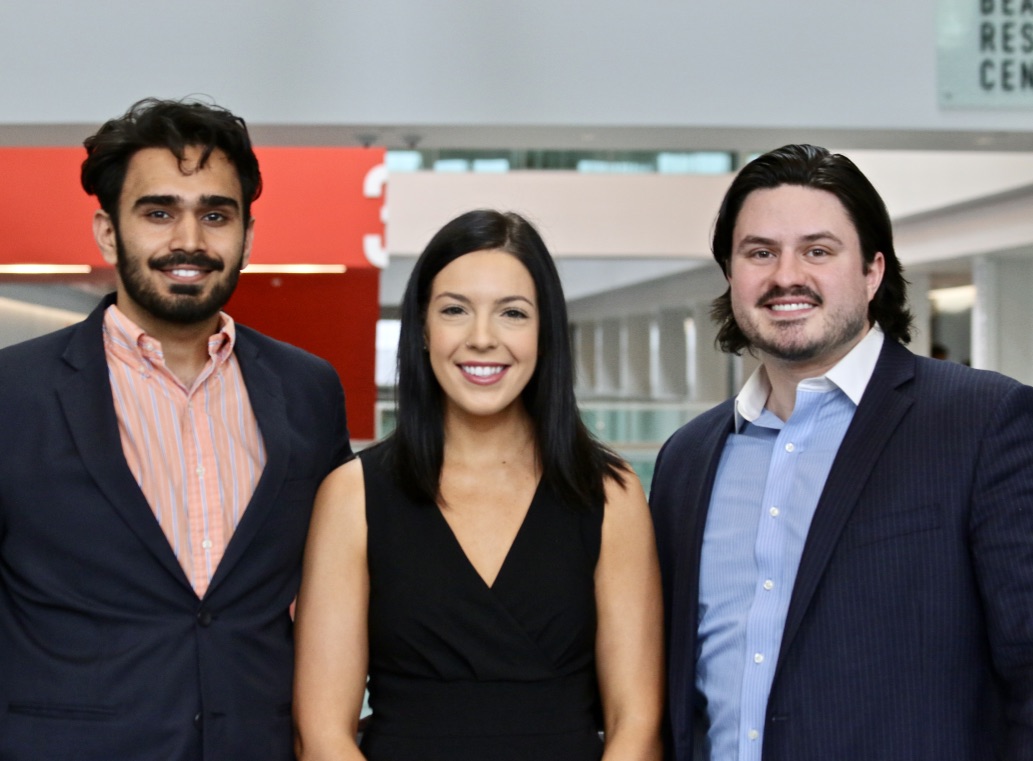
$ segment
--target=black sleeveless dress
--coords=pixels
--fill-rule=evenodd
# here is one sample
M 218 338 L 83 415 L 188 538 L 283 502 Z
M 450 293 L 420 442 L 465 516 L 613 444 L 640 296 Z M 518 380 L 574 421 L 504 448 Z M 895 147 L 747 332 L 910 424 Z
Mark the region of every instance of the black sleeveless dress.
M 362 451 L 368 530 L 370 669 L 369 692 L 373 715 L 361 743 L 368 761 L 599 761 L 602 751 L 594 657 L 595 631 L 594 571 L 600 548 L 602 509 L 578 510 L 561 503 L 548 487 L 540 485 L 493 586 L 488 587 L 469 561 L 437 506 L 412 502 L 398 486 L 383 463 L 390 443 Z

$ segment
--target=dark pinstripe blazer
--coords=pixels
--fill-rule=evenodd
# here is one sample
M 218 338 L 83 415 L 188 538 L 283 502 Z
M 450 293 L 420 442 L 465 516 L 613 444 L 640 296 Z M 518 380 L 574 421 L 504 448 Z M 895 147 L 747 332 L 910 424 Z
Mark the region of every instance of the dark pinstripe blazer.
M 889 338 L 832 467 L 808 535 L 791 600 L 766 714 L 763 761 L 964 761 L 1033 759 L 1033 389 L 1000 375 L 915 356 Z M 717 465 L 734 421 L 731 399 L 680 428 L 659 453 L 650 496 L 663 574 L 669 667 L 668 757 L 680 761 L 697 758 L 704 706 L 694 690 L 700 554 L 704 526 Z
M 235 350 L 266 448 L 267 465 L 203 599 L 199 601 L 124 459 L 102 340 L 102 318 L 110 297 L 81 324 L 0 351 L 0 758 L 4 761 L 286 761 L 293 758 L 291 723 L 293 644 L 289 606 L 298 588 L 301 553 L 315 491 L 326 473 L 350 455 L 341 382 L 328 362 L 238 325 Z

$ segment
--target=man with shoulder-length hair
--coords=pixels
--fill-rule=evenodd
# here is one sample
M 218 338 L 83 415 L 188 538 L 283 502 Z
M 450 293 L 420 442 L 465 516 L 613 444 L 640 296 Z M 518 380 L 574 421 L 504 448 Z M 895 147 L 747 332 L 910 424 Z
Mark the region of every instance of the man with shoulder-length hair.
M 293 654 L 290 606 L 299 585 L 300 558 L 315 491 L 326 473 L 350 457 L 342 389 L 334 368 L 322 360 L 237 324 L 223 310 L 250 255 L 254 226 L 250 207 L 262 188 L 259 167 L 243 120 L 218 106 L 197 102 L 146 99 L 87 139 L 81 180 L 85 190 L 99 199 L 92 229 L 103 256 L 116 269 L 117 287 L 83 323 L 0 351 L 0 758 L 6 761 L 211 761 L 292 759 L 291 702 Z
M 890 219 L 876 190 L 849 159 L 809 145 L 789 145 L 754 159 L 735 178 L 722 204 L 713 233 L 713 251 L 729 286 L 713 307 L 723 351 L 754 353 L 762 363 L 737 396 L 690 422 L 669 438 L 658 458 L 650 497 L 663 572 L 669 664 L 668 752 L 675 761 L 976 761 L 1033 759 L 1033 389 L 997 374 L 915 356 L 905 348 L 912 330 L 902 269 L 893 247 Z

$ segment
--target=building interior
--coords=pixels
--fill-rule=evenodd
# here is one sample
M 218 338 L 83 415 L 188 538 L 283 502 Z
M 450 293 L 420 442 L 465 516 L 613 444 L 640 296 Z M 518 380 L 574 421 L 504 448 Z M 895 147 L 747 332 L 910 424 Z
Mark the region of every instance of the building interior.
M 205 97 L 245 117 L 260 153 L 267 190 L 255 206 L 257 251 L 228 310 L 239 320 L 329 358 L 343 377 L 352 434 L 361 444 L 390 431 L 398 305 L 412 264 L 432 234 L 455 215 L 480 206 L 521 212 L 537 225 L 556 259 L 564 283 L 577 357 L 579 402 L 594 432 L 630 459 L 647 483 L 657 448 L 682 421 L 736 392 L 754 362 L 717 351 L 708 306 L 726 285 L 709 252 L 709 235 L 722 196 L 736 170 L 754 155 L 790 142 L 821 144 L 850 157 L 872 181 L 888 205 L 919 331 L 910 348 L 923 355 L 943 346 L 949 359 L 1033 382 L 1033 61 L 1003 41 L 1022 11 L 950 0 L 843 5 L 810 0 L 781 3 L 600 0 L 590 5 L 529 0 L 520 3 L 388 0 L 373 4 L 326 0 L 205 3 L 183 0 L 159 13 L 139 3 L 47 0 L 35 4 L 0 2 L 0 72 L 0 347 L 80 320 L 115 282 L 93 245 L 89 222 L 96 203 L 77 186 L 82 139 L 141 97 Z M 1003 37 L 987 49 L 985 29 Z

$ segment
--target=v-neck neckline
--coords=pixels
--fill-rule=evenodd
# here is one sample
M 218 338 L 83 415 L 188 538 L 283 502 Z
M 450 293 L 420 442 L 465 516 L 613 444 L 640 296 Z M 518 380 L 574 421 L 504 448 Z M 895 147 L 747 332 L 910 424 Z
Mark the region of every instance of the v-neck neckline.
M 434 505 L 435 510 L 462 562 L 487 591 L 494 592 L 499 582 L 510 563 L 519 542 L 525 531 L 543 489 L 543 479 L 539 479 L 519 526 L 513 537 L 493 580 L 490 584 L 481 574 L 473 563 L 451 525 L 445 516 L 440 506 Z

